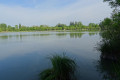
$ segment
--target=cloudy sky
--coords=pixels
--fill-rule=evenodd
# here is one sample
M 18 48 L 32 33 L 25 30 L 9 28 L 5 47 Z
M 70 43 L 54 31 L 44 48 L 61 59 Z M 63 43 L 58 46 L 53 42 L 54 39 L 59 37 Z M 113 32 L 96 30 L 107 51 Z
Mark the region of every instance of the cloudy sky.
M 5 23 L 9 25 L 15 25 L 21 23 L 23 25 L 29 26 L 36 25 L 42 25 L 47 24 L 45 25 L 53 26 L 57 24 L 58 23 L 69 24 L 70 21 L 80 21 L 84 24 L 87 25 L 91 22 L 96 23 L 98 23 L 106 17 L 109 17 L 112 11 L 112 10 L 108 4 L 109 3 L 103 3 L 103 0 L 0 0 L 0 23 Z

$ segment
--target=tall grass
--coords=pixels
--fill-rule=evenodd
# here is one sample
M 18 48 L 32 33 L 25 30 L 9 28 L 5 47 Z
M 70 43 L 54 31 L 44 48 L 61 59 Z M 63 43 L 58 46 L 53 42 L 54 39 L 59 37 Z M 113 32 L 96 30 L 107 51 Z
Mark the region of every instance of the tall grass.
M 41 80 L 75 80 L 75 75 L 74 75 L 76 67 L 76 65 L 75 61 L 64 55 L 63 56 L 57 55 L 53 55 L 53 56 L 49 58 L 52 64 L 52 68 L 51 69 L 47 69 L 40 73 L 40 76 Z

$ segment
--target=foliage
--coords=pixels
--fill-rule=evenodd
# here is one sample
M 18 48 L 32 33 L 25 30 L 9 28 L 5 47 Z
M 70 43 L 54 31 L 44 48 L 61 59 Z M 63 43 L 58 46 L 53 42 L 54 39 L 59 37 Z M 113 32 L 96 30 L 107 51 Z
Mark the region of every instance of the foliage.
M 64 55 L 62 56 L 56 55 L 52 55 L 54 56 L 50 57 L 50 61 L 51 61 L 53 67 L 51 69 L 47 69 L 40 73 L 41 80 L 73 80 L 74 79 L 75 80 L 74 74 L 76 66 L 76 63 L 74 62 L 75 61 Z
M 0 27 L 0 32 L 2 32 L 2 29 Z
M 70 33 L 70 38 L 81 38 L 84 33 Z
M 110 2 L 108 3 L 112 6 L 110 7 L 119 7 L 120 5 L 120 0 L 104 0 L 104 2 Z
M 6 31 L 7 25 L 5 23 L 1 23 L 3 24 L 0 24 L 0 29 L 1 27 L 2 31 Z
M 50 27 L 50 26 L 45 25 L 35 26 L 25 26 L 20 24 L 18 25 L 12 26 L 8 25 L 8 26 L 5 24 L 4 23 L 0 24 L 1 31 L 43 31 L 56 30 L 85 30 L 83 31 L 88 30 L 99 30 L 100 29 L 99 25 L 93 23 L 91 24 L 95 24 L 91 26 L 91 25 L 86 26 L 81 23 L 83 22 L 70 22 L 70 24 L 68 27 L 66 24 L 62 24 L 60 23 L 55 26 Z
M 99 43 L 99 47 L 98 50 L 101 51 L 102 55 L 101 53 L 102 58 L 107 58 L 115 60 L 120 57 L 120 45 L 119 47 L 120 41 L 120 13 L 118 8 L 115 8 L 119 6 L 120 6 L 119 3 L 120 0 L 103 0 L 105 1 L 109 1 L 109 4 L 116 9 L 113 10 L 113 12 L 111 18 L 105 18 L 100 24 L 100 26 L 102 30 L 101 34 L 100 34 L 102 37 L 103 38 L 100 44 Z

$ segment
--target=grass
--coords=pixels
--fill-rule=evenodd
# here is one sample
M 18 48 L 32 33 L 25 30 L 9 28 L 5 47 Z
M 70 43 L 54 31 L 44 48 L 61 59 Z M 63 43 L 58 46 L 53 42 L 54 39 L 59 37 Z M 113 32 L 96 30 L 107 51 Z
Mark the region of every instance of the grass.
M 75 61 L 64 55 L 63 56 L 57 55 L 53 55 L 53 56 L 49 58 L 52 64 L 52 68 L 48 69 L 45 70 L 40 73 L 40 79 L 43 80 L 75 80 L 75 76 L 74 73 L 76 68 L 76 64 Z

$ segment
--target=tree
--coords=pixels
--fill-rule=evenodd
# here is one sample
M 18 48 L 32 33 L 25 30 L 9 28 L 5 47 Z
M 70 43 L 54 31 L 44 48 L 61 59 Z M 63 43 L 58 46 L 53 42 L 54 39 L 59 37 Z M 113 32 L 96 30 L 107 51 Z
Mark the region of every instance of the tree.
M 55 26 L 59 27 L 63 27 L 67 25 L 59 23 Z
M 8 27 L 8 31 L 13 31 L 11 26 L 9 24 Z
M 0 32 L 2 32 L 2 29 L 0 27 Z
M 112 6 L 111 7 L 115 8 L 113 7 L 119 7 L 120 5 L 120 0 L 104 0 L 104 2 L 110 2 L 108 3 Z
M 8 26 L 4 23 L 3 23 L 1 24 L 0 25 L 0 29 L 1 27 L 2 31 L 6 31 L 7 27 Z
M 100 26 L 102 30 L 105 30 L 109 28 L 107 27 L 110 27 L 112 23 L 112 20 L 110 18 L 106 18 L 101 22 L 100 22 L 99 26 Z
M 74 22 L 70 22 L 70 26 L 74 26 L 76 24 Z
M 83 26 L 82 22 L 78 22 L 78 27 L 82 27 Z
M 96 27 L 96 24 L 94 23 L 89 23 L 89 27 Z
M 19 24 L 19 30 L 21 28 L 21 24 Z
M 18 29 L 18 25 L 15 25 L 15 29 Z
M 102 54 L 101 53 L 101 58 L 116 60 L 118 60 L 120 57 L 120 45 L 119 47 L 120 41 L 120 11 L 118 7 L 120 7 L 120 0 L 105 0 L 103 1 L 108 1 L 111 6 L 111 7 L 115 8 L 113 11 L 111 18 L 106 18 L 100 23 L 100 27 L 102 27 L 102 31 L 103 31 L 101 34 L 102 38 L 103 36 L 102 42 L 98 45 L 100 45 L 98 49 L 99 50 L 100 50 Z

